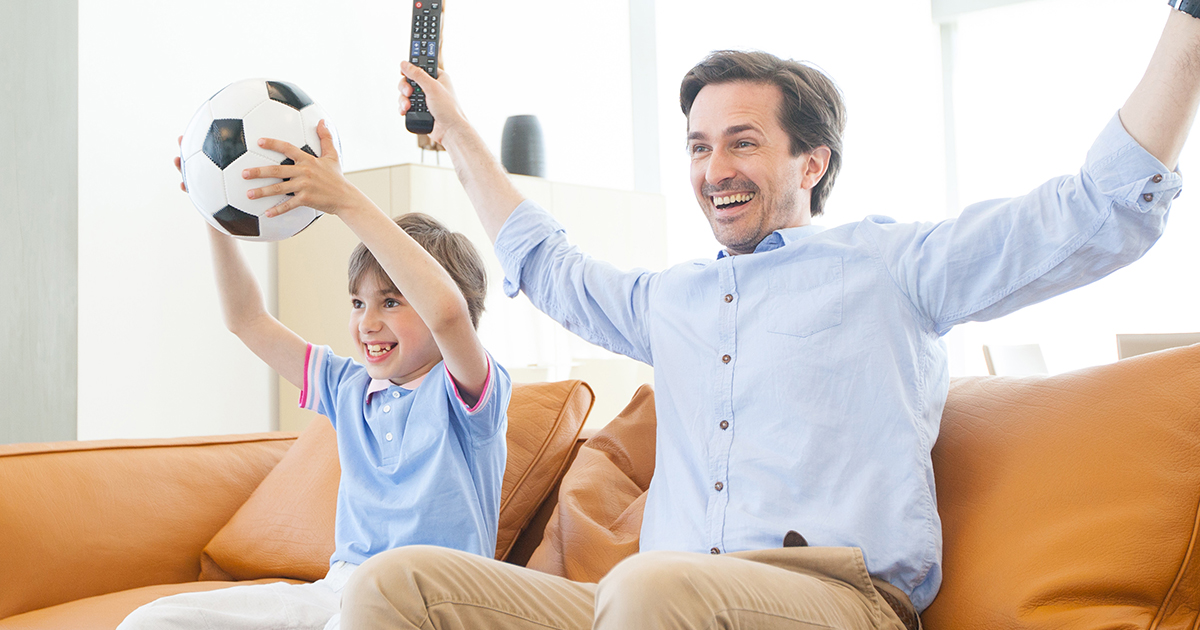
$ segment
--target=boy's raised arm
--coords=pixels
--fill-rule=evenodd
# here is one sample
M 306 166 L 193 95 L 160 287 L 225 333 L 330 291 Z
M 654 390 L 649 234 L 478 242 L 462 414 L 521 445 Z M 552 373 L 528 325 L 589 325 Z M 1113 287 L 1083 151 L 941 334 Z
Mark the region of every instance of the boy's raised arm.
M 466 300 L 450 275 L 429 253 L 343 176 L 330 132 L 322 121 L 317 127 L 322 147 L 321 158 L 314 158 L 288 143 L 269 139 L 261 142 L 264 148 L 282 153 L 295 161 L 294 165 L 247 169 L 243 176 L 249 179 L 264 177 L 286 177 L 289 181 L 250 191 L 255 197 L 294 193 L 288 200 L 270 209 L 266 214 L 272 217 L 300 206 L 308 206 L 340 217 L 368 248 L 400 292 L 430 330 L 447 368 L 454 379 L 465 402 L 472 406 L 482 393 L 488 376 L 488 363 L 485 351 L 472 324 Z
M 307 342 L 266 312 L 261 292 L 234 239 L 209 226 L 209 233 L 213 257 L 213 266 L 226 326 L 256 355 L 292 384 L 303 390 Z

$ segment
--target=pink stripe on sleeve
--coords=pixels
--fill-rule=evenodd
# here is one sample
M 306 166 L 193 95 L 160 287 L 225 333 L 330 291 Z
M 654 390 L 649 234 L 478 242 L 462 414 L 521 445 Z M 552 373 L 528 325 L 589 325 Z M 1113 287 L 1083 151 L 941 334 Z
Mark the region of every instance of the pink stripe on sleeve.
M 459 391 L 457 382 L 443 362 L 443 366 L 446 370 L 458 401 L 466 408 L 467 413 L 473 413 L 479 410 L 486 400 L 489 394 L 489 388 L 491 380 L 491 370 L 492 360 L 489 354 L 487 357 L 487 374 L 479 397 L 474 406 L 468 406 Z
M 299 408 L 307 408 L 310 384 L 309 381 L 309 371 L 313 347 L 311 343 L 306 345 L 306 351 L 304 363 L 304 367 L 303 386 L 300 393 L 299 404 Z

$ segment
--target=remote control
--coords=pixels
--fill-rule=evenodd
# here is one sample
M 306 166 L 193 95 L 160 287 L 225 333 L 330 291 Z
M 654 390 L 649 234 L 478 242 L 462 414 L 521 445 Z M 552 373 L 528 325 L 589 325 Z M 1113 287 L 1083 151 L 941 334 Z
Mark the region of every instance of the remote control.
M 436 79 L 438 75 L 438 61 L 441 45 L 443 0 L 413 0 L 412 19 L 412 34 L 409 52 L 409 60 L 422 68 L 431 76 Z M 410 107 L 406 114 L 405 123 L 407 131 L 416 134 L 428 134 L 433 130 L 434 118 L 428 109 L 422 89 L 413 80 L 407 80 L 414 89 L 410 102 Z

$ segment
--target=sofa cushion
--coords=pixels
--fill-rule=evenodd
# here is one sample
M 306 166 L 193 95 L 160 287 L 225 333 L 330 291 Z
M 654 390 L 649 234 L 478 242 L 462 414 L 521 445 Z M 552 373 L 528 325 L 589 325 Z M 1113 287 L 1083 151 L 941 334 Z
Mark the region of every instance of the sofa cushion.
M 653 389 L 644 384 L 620 414 L 584 444 L 563 480 L 559 493 L 559 502 L 546 528 L 543 540 L 529 560 L 527 567 L 578 581 L 596 582 L 622 559 L 637 552 L 645 497 L 654 470 L 656 435 Z
M 199 554 L 285 454 L 297 435 L 276 433 L 190 438 L 88 441 L 0 446 L 0 618 L 93 596 L 157 584 L 194 581 L 200 571 Z
M 142 587 L 77 600 L 5 618 L 0 620 L 0 630 L 47 630 L 51 629 L 90 630 L 114 630 L 128 615 L 139 607 L 162 597 L 184 593 L 209 591 L 234 586 L 271 583 L 281 581 L 276 578 L 243 582 L 190 582 Z
M 244 580 L 272 577 L 285 577 L 311 581 L 324 577 L 334 546 L 334 519 L 339 471 L 334 431 L 328 422 L 322 419 L 312 422 L 289 452 L 203 551 L 201 579 Z M 507 439 L 508 455 L 502 490 L 496 558 L 503 559 L 546 496 L 560 479 L 575 440 L 595 399 L 589 387 L 579 380 L 550 383 L 514 384 L 510 402 Z
M 1049 378 L 965 378 L 954 381 L 942 422 L 941 435 L 933 451 L 938 500 L 944 534 L 944 580 L 939 595 L 923 615 L 927 630 L 970 628 L 1196 628 L 1200 590 L 1200 550 L 1196 550 L 1200 496 L 1200 345 L 1137 357 Z

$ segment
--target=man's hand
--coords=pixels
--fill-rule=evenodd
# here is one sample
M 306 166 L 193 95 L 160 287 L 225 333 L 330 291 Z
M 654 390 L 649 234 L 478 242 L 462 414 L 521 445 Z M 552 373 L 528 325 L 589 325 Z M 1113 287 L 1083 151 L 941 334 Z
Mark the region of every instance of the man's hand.
M 434 79 L 423 69 L 406 61 L 401 61 L 401 70 L 404 76 L 416 82 L 426 94 L 425 100 L 430 112 L 434 117 L 434 127 L 429 136 L 434 142 L 445 145 L 445 137 L 468 123 L 458 104 L 449 75 L 443 69 L 439 69 L 439 79 Z M 400 91 L 399 108 L 401 115 L 406 114 L 410 107 L 410 98 L 414 89 L 406 80 L 402 80 L 398 86 Z
M 258 145 L 265 149 L 282 153 L 295 164 L 252 168 L 245 169 L 242 174 L 243 179 L 278 178 L 286 180 L 266 187 L 252 189 L 247 192 L 248 198 L 252 199 L 270 196 L 292 194 L 286 200 L 271 208 L 265 213 L 265 217 L 274 217 L 298 207 L 307 206 L 323 212 L 335 215 L 350 207 L 363 204 L 362 193 L 344 177 L 330 131 L 323 120 L 318 123 L 317 130 L 321 146 L 321 157 L 317 158 L 284 141 L 265 138 L 259 140 Z

